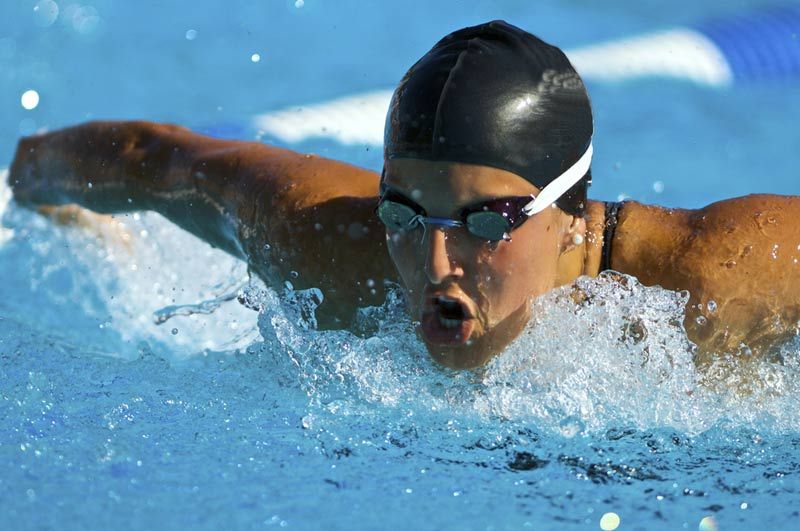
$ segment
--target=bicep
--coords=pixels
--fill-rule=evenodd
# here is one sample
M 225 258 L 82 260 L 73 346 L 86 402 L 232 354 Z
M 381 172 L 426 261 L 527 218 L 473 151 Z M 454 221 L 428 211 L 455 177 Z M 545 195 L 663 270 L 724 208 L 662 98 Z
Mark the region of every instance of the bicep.
M 255 231 L 247 243 L 252 268 L 270 284 L 279 289 L 287 279 L 298 289 L 317 287 L 323 292 L 324 302 L 317 312 L 321 327 L 345 327 L 358 307 L 382 304 L 384 296 L 384 281 L 396 281 L 396 274 L 386 249 L 385 232 L 374 215 L 375 197 L 362 198 L 345 196 L 333 198 L 290 213 L 279 212 Z

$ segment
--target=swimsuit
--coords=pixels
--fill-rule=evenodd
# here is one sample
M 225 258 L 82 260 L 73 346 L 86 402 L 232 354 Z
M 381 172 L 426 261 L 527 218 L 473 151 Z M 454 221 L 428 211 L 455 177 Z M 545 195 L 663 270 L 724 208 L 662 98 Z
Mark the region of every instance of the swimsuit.
M 605 202 L 605 218 L 603 238 L 603 244 L 600 270 L 602 271 L 611 269 L 612 245 L 613 240 L 618 222 L 619 212 L 623 204 L 622 202 Z

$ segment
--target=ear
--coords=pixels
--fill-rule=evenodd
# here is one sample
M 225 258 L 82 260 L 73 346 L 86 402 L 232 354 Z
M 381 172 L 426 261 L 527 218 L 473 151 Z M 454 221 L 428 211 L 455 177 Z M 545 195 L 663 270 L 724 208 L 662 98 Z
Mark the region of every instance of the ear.
M 560 250 L 561 254 L 568 252 L 581 245 L 585 242 L 586 232 L 586 221 L 584 217 L 572 216 L 564 213 L 565 218 L 560 243 Z M 582 243 L 575 244 L 577 239 Z

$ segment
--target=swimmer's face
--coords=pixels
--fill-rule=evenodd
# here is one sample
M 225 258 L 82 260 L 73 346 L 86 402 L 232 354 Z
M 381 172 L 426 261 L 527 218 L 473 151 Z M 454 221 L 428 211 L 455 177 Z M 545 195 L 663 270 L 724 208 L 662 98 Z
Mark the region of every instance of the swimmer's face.
M 489 242 L 470 233 L 465 227 L 446 228 L 435 226 L 405 230 L 387 230 L 388 249 L 404 285 L 412 318 L 420 323 L 419 331 L 433 358 L 444 365 L 456 368 L 474 367 L 484 364 L 518 335 L 528 320 L 531 298 L 545 293 L 558 285 L 559 257 L 570 248 L 575 225 L 573 217 L 556 208 L 547 208 L 511 232 L 511 241 Z M 394 159 L 386 162 L 384 186 L 424 209 L 427 216 L 460 219 L 459 212 L 465 207 L 501 197 L 535 195 L 540 191 L 520 176 L 500 169 L 468 164 L 407 159 Z

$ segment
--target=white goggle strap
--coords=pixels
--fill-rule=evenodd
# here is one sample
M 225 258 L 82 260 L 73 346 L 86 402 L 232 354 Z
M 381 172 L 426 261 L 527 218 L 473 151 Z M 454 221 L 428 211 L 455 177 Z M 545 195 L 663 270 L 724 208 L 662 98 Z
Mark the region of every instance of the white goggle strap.
M 544 187 L 535 199 L 523 207 L 523 212 L 528 216 L 532 216 L 544 210 L 555 202 L 584 176 L 590 168 L 593 152 L 593 145 L 590 143 L 587 149 L 578 161 L 563 173 Z

